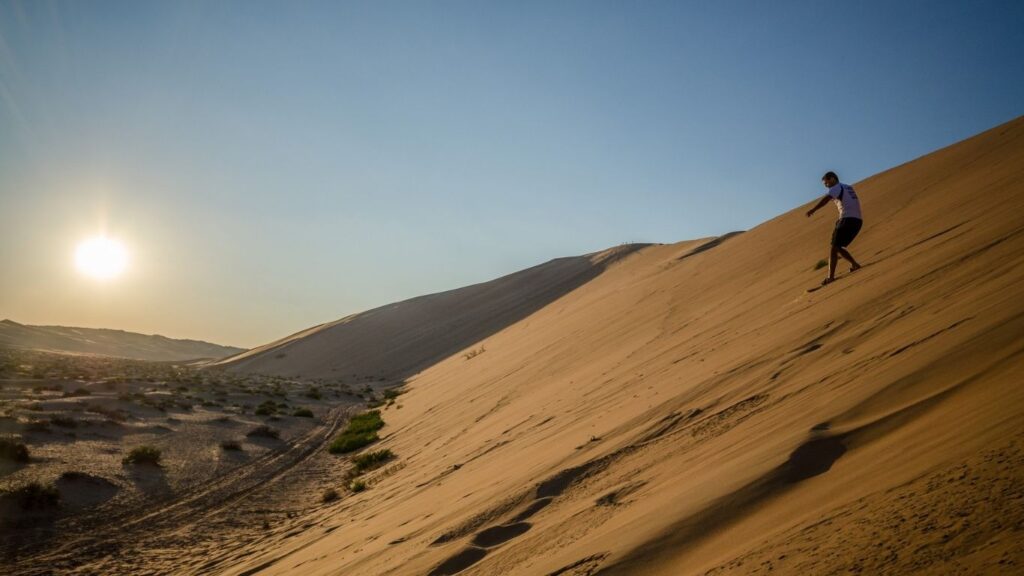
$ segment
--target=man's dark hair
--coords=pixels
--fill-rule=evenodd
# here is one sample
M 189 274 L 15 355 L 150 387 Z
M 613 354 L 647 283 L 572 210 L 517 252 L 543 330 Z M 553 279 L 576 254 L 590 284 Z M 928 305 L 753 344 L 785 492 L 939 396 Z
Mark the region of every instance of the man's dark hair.
M 840 180 L 839 179 L 835 172 L 829 171 L 822 176 L 823 181 L 827 179 L 832 178 L 836 180 Z

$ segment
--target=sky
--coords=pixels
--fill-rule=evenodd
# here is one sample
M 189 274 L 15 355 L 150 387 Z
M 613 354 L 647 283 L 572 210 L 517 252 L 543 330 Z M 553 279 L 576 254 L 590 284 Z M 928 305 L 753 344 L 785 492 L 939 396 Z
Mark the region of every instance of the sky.
M 1024 1 L 795 2 L 397 1 L 335 2 L 65 2 L 0 0 L 0 316 L 23 323 L 115 328 L 248 347 L 389 302 L 488 280 L 556 257 L 584 254 L 627 242 L 674 242 L 747 229 L 821 195 L 820 174 L 831 169 L 849 184 L 1024 114 Z M 117 238 L 128 248 L 129 264 L 122 276 L 102 282 L 83 276 L 73 265 L 75 245 L 96 234 Z

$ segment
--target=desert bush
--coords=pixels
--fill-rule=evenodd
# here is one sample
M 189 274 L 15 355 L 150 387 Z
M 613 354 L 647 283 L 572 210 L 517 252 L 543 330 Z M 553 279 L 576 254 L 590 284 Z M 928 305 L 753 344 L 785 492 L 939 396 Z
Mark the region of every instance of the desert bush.
M 29 455 L 28 450 L 25 444 L 6 439 L 0 439 L 0 459 L 3 459 L 15 462 L 25 463 L 29 461 Z
M 54 487 L 49 485 L 43 485 L 35 481 L 12 490 L 4 491 L 2 496 L 4 500 L 12 501 L 25 510 L 41 510 L 55 507 L 59 504 L 60 495 L 59 491 Z
M 383 394 L 384 399 L 389 400 L 395 399 L 399 396 L 404 393 L 404 391 L 396 388 L 392 388 L 384 391 Z
M 352 461 L 356 468 L 356 473 L 361 473 L 381 466 L 385 463 L 395 458 L 395 455 L 388 449 L 369 452 L 354 457 Z
M 325 490 L 322 496 L 322 501 L 325 503 L 331 502 L 337 500 L 340 496 L 338 492 L 334 488 L 330 488 Z
M 822 259 L 817 262 L 814 267 L 814 270 L 818 270 L 828 265 L 828 263 L 826 260 Z
M 242 450 L 241 444 L 235 440 L 224 440 L 220 445 L 223 450 L 232 451 L 238 451 Z
M 91 392 L 85 388 L 79 388 L 74 390 L 64 392 L 62 396 L 65 397 L 90 396 Z
M 261 425 L 254 428 L 247 433 L 247 437 L 258 437 L 275 439 L 279 439 L 279 431 L 266 425 Z
M 356 480 L 351 483 L 349 487 L 352 492 L 356 493 L 364 491 L 367 487 L 365 481 L 360 480 Z
M 67 428 L 75 428 L 78 426 L 78 422 L 74 419 L 69 417 L 63 416 L 55 416 L 49 419 L 52 425 Z
M 300 408 L 295 410 L 293 414 L 294 417 L 306 417 L 310 418 L 315 417 L 313 413 L 310 409 L 306 408 Z
M 134 447 L 122 460 L 122 464 L 141 464 L 158 465 L 161 457 L 161 451 L 153 446 L 145 445 Z
M 261 416 L 273 415 L 277 413 L 278 409 L 276 402 L 268 400 L 261 403 L 255 410 L 255 414 Z
M 330 453 L 348 453 L 359 449 L 379 439 L 375 432 L 383 427 L 384 423 L 378 410 L 374 410 L 353 417 L 348 423 L 346 428 L 332 443 L 329 447 Z

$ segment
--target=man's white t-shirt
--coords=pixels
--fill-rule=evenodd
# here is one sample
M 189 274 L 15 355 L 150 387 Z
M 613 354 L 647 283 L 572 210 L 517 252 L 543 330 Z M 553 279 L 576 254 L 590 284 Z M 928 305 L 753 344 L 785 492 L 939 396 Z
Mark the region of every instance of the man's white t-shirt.
M 843 183 L 839 183 L 829 189 L 827 194 L 833 198 L 839 212 L 839 218 L 855 218 L 862 219 L 861 209 L 858 198 L 852 186 Z

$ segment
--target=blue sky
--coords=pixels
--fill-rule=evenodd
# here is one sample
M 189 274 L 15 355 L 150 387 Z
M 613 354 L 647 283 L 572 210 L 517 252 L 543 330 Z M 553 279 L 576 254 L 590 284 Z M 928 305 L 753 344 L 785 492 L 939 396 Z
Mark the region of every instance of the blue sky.
M 248 346 L 391 301 L 482 281 L 556 257 L 586 253 L 624 242 L 671 242 L 750 228 L 820 194 L 819 176 L 831 168 L 851 183 L 1024 113 L 1024 3 L 1016 2 L 186 2 L 0 2 L 0 315 L 22 322 L 111 327 Z M 79 277 L 69 263 L 76 242 L 99 231 L 121 238 L 130 250 L 133 262 L 124 277 L 101 285 Z

